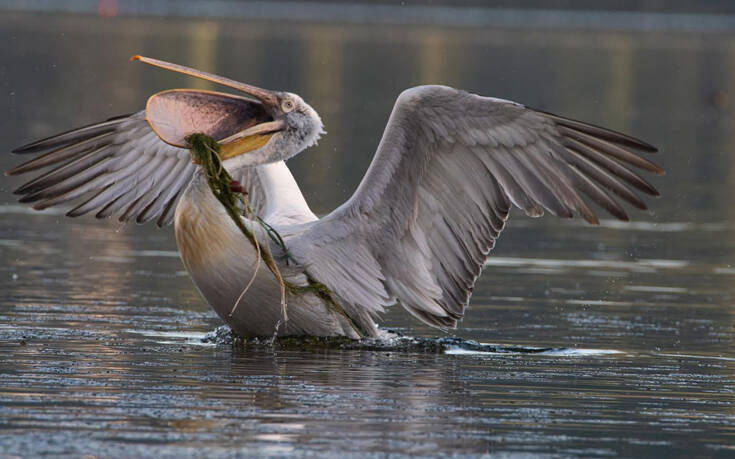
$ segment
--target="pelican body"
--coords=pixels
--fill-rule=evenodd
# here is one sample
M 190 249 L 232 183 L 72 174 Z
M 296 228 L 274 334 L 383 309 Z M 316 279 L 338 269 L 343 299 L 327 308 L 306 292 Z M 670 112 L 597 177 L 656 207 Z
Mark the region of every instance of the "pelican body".
M 330 308 L 317 295 L 310 293 L 289 297 L 287 304 L 287 321 L 283 321 L 280 287 L 274 276 L 259 259 L 256 248 L 245 239 L 242 233 L 210 190 L 202 173 L 197 171 L 175 210 L 174 225 L 177 243 L 183 263 L 201 294 L 225 322 L 241 336 L 260 336 L 277 334 L 286 335 L 344 336 L 356 338 L 366 335 L 373 336 L 376 332 L 374 322 L 365 314 L 352 319 L 361 321 L 359 326 Z M 275 196 L 285 196 L 292 192 L 301 197 L 298 187 L 284 162 L 262 165 L 252 171 L 258 176 L 250 178 L 249 183 L 260 182 L 266 198 L 273 200 Z M 270 213 L 265 220 L 277 230 L 288 247 L 304 224 L 318 220 L 302 200 L 299 208 L 290 200 L 292 213 Z M 261 246 L 270 246 L 285 280 L 293 284 L 306 286 L 305 265 L 286 259 L 285 255 L 260 226 L 251 222 L 249 226 L 253 229 Z M 253 282 L 246 288 L 254 276 Z
M 398 303 L 422 322 L 443 329 L 454 328 L 463 317 L 474 285 L 513 205 L 535 218 L 547 211 L 562 218 L 580 216 L 593 225 L 599 221 L 588 200 L 620 220 L 629 219 L 620 200 L 645 211 L 646 205 L 637 192 L 658 196 L 656 189 L 632 169 L 663 175 L 663 170 L 640 154 L 657 151 L 653 146 L 623 134 L 523 106 L 507 100 L 483 97 L 444 86 L 421 86 L 405 90 L 397 100 L 369 170 L 350 200 L 320 219 L 309 208 L 284 161 L 316 143 L 324 128 L 316 111 L 295 94 L 267 90 L 167 62 L 136 56 L 142 62 L 212 81 L 239 90 L 244 96 L 197 90 L 169 90 L 151 96 L 144 111 L 63 133 L 13 150 L 21 154 L 45 152 L 7 172 L 12 175 L 42 170 L 41 174 L 16 190 L 21 202 L 32 203 L 35 210 L 75 202 L 68 215 L 74 217 L 92 212 L 100 219 L 116 215 L 122 221 L 156 221 L 160 227 L 173 222 L 181 259 L 201 295 L 236 333 L 247 337 L 297 335 L 375 337 L 379 331 L 374 321 L 386 307 Z M 337 310 L 315 292 L 292 294 L 287 297 L 287 318 L 284 322 L 279 283 L 209 189 L 203 171 L 191 161 L 184 138 L 199 131 L 220 141 L 222 164 L 244 187 L 256 217 L 242 217 L 263 247 L 271 251 L 286 282 L 303 287 L 313 278 L 328 287 L 341 308 Z M 275 230 L 284 241 L 285 250 L 265 231 L 258 218 Z

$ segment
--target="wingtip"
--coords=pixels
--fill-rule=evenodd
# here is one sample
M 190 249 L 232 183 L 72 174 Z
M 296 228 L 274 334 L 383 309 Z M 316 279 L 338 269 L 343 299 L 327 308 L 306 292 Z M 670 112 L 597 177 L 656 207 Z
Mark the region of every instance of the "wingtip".
M 655 146 L 647 143 L 647 142 L 642 141 L 639 139 L 635 139 L 639 142 L 640 146 L 641 144 L 640 149 L 649 153 L 658 153 L 659 149 Z
M 24 168 L 20 167 L 23 165 L 19 165 L 8 170 L 4 171 L 4 175 L 7 176 L 14 176 L 24 172 Z
M 40 142 L 36 141 L 31 143 L 20 146 L 13 149 L 11 151 L 12 154 L 21 154 L 35 151 L 36 148 Z
M 659 153 L 659 148 L 651 144 L 636 137 L 629 136 L 626 134 L 619 133 L 619 134 L 628 138 L 633 143 L 632 147 L 644 152 L 649 153 Z
M 13 194 L 18 195 L 29 195 L 39 190 L 36 188 L 34 188 L 34 184 L 33 181 L 24 184 L 17 188 L 13 191 Z

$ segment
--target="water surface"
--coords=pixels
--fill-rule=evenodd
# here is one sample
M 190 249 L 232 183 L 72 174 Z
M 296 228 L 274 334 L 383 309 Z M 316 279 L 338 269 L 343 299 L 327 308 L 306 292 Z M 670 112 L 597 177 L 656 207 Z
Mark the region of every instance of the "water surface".
M 21 181 L 5 178 L 0 183 L 0 450 L 4 455 L 80 454 L 221 457 L 244 455 L 326 454 L 362 456 L 390 454 L 534 454 L 551 457 L 732 456 L 735 443 L 735 356 L 733 319 L 735 291 L 735 181 L 733 104 L 735 100 L 735 34 L 501 28 L 492 30 L 411 26 L 143 19 L 4 13 L 0 18 L 0 103 L 4 108 L 0 130 L 5 149 L 78 125 L 142 108 L 148 94 L 175 86 L 206 87 L 204 83 L 126 62 L 130 55 L 140 53 L 194 66 L 262 86 L 298 92 L 320 112 L 329 133 L 320 144 L 289 163 L 316 213 L 326 213 L 349 196 L 366 170 L 397 93 L 419 83 L 442 83 L 512 100 L 628 132 L 656 144 L 663 151 L 655 159 L 667 169 L 667 177 L 652 179 L 664 196 L 651 202 L 652 212 L 632 212 L 632 224 L 606 220 L 596 229 L 578 221 L 532 220 L 514 213 L 477 286 L 470 308 L 455 336 L 509 348 L 554 348 L 544 353 L 480 352 L 457 347 L 447 352 L 325 348 L 239 347 L 202 343 L 201 338 L 222 323 L 197 295 L 178 257 L 171 230 L 63 217 L 61 211 L 32 212 L 15 203 L 9 191 Z M 393 308 L 382 325 L 415 337 L 446 337 Z M 19 158 L 2 154 L 0 167 L 8 169 Z

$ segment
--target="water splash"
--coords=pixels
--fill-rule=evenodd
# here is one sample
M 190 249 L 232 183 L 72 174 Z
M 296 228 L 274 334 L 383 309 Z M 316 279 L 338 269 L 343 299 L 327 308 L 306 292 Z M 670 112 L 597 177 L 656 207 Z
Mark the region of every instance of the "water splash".
M 303 337 L 241 338 L 234 334 L 228 326 L 221 326 L 201 338 L 203 343 L 213 345 L 228 345 L 243 348 L 272 347 L 279 349 L 330 349 L 417 353 L 432 353 L 452 355 L 488 355 L 533 354 L 575 357 L 602 355 L 623 354 L 617 350 L 540 347 L 483 343 L 456 337 L 429 338 L 408 336 L 389 330 L 380 330 L 377 338 L 358 340 L 342 337 Z

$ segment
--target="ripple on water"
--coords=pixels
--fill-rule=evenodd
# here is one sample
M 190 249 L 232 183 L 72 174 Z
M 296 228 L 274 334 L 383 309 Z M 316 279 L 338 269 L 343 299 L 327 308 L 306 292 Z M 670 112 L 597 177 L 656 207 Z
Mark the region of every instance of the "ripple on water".
M 616 260 L 566 259 L 548 259 L 534 258 L 504 257 L 490 256 L 484 266 L 513 267 L 531 267 L 539 269 L 547 268 L 548 270 L 567 268 L 603 268 L 645 273 L 654 272 L 658 269 L 680 269 L 688 266 L 690 262 L 686 260 L 660 259 L 640 259 L 628 261 Z
M 127 329 L 126 332 L 152 338 L 159 344 L 183 344 L 195 346 L 221 346 L 256 347 L 286 349 L 312 349 L 316 348 L 395 352 L 427 352 L 451 355 L 490 355 L 531 354 L 555 356 L 576 357 L 622 354 L 620 350 L 540 347 L 486 343 L 454 337 L 425 338 L 406 336 L 390 330 L 381 330 L 381 335 L 377 339 L 353 340 L 339 337 L 335 338 L 301 337 L 270 339 L 243 339 L 233 334 L 230 328 L 224 325 L 208 333 L 184 332 L 175 332 Z

